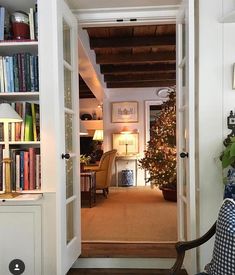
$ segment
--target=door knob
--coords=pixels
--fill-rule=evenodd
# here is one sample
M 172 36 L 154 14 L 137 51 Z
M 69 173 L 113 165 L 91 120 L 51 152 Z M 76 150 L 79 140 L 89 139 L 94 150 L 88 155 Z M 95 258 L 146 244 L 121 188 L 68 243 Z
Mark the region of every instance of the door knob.
M 64 154 L 61 155 L 62 159 L 70 159 L 70 154 L 68 153 Z
M 187 157 L 187 159 L 189 155 L 188 152 L 181 152 L 180 155 L 181 158 L 183 158 Z

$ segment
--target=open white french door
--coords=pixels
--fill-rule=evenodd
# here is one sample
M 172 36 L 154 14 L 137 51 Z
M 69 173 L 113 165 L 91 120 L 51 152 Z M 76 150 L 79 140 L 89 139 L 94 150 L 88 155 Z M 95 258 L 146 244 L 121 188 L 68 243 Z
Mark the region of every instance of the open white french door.
M 177 106 L 177 172 L 178 208 L 178 236 L 179 240 L 191 240 L 196 238 L 196 228 L 195 177 L 195 104 L 194 100 L 195 94 L 194 71 L 195 62 L 194 45 L 194 0 L 183 0 L 180 7 L 177 19 L 177 29 L 176 33 L 177 37 Z M 187 252 L 185 257 L 184 266 L 189 274 L 196 274 L 196 254 L 195 249 Z
M 57 241 L 57 275 L 65 275 L 69 269 L 81 253 L 80 205 L 80 190 L 79 162 L 78 158 L 79 154 L 79 145 L 78 112 L 79 114 L 78 99 L 78 55 L 77 32 L 77 20 L 63 0 L 56 0 L 57 10 L 57 41 L 58 79 L 58 106 L 58 137 L 60 165 L 59 174 L 60 172 L 60 180 L 57 193 L 57 215 L 58 223 L 57 228 L 58 232 Z

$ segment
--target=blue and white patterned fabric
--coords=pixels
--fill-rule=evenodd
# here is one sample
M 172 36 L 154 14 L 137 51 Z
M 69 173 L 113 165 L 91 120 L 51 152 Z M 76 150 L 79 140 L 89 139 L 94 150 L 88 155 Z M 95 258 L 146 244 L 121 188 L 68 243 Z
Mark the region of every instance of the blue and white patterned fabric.
M 211 263 L 206 266 L 205 271 L 210 275 L 235 275 L 235 202 L 231 199 L 225 199 L 219 213 L 219 217 L 218 215 L 216 230 L 215 241 L 213 253 L 213 257 Z
M 226 183 L 224 191 L 224 199 L 229 198 L 233 199 L 234 201 L 235 199 L 235 170 L 234 168 L 230 168 L 227 173 Z

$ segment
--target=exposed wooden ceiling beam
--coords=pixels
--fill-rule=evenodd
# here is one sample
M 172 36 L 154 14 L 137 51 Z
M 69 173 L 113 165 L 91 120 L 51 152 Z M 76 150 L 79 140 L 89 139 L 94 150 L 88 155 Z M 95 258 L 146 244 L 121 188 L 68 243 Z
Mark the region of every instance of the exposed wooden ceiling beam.
M 144 63 L 149 62 L 153 63 L 162 62 L 175 62 L 176 58 L 176 56 L 175 52 L 161 52 L 157 53 L 151 53 L 131 54 L 112 54 L 114 55 L 108 54 L 102 54 L 96 55 L 96 62 L 99 64 L 113 64 L 134 63 Z
M 144 64 L 139 64 L 131 65 L 127 64 L 125 65 L 101 65 L 100 67 L 102 75 L 103 74 L 124 74 L 134 72 L 142 73 L 157 72 L 175 72 L 176 70 L 176 64 L 148 64 L 142 65 Z
M 141 74 L 117 75 L 105 75 L 104 77 L 104 81 L 107 82 L 122 82 L 129 81 L 131 82 L 136 81 L 151 80 L 165 81 L 166 80 L 175 80 L 176 78 L 176 74 L 174 73 L 151 73 L 147 74 Z
M 150 36 L 144 37 L 125 37 L 121 38 L 121 37 L 100 38 L 91 38 L 90 41 L 90 45 L 91 49 L 96 49 L 117 48 L 134 48 L 138 47 L 138 48 L 142 47 L 155 46 L 174 46 L 176 42 L 175 35 L 167 35 L 169 36 L 163 35 L 165 36 L 148 37 Z
M 108 82 L 107 84 L 107 88 L 130 88 L 147 87 L 167 87 L 172 86 L 176 84 L 176 82 L 177 81 L 173 80 L 165 81 L 154 81 L 134 82 Z

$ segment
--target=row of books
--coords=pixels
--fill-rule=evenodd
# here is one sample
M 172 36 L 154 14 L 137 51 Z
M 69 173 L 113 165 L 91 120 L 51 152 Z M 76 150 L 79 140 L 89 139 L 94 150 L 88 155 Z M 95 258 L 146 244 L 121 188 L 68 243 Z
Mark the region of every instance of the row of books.
M 41 187 L 41 174 L 40 169 L 41 171 L 40 148 L 29 148 L 24 150 L 20 149 L 10 149 L 10 157 L 12 161 L 11 166 L 11 178 L 12 190 L 18 191 L 29 190 L 39 190 Z M 5 181 L 5 165 L 1 160 L 0 169 L 0 191 L 4 191 Z M 3 159 L 5 149 L 0 148 L 0 159 Z
M 12 106 L 20 116 L 23 120 L 23 122 L 11 123 L 9 125 L 9 141 L 40 141 L 40 113 L 39 104 L 26 102 L 15 102 L 17 103 L 12 103 Z M 0 124 L 0 141 L 4 141 L 4 131 L 3 124 Z
M 12 17 L 14 17 L 14 14 L 9 14 L 8 10 L 4 6 L 0 6 L 0 41 L 4 40 L 19 39 L 15 33 L 14 34 L 14 29 Z M 37 4 L 35 4 L 35 8 L 30 8 L 28 12 L 17 11 L 18 14 L 22 13 L 23 15 L 28 17 L 28 32 L 27 34 L 23 33 L 28 37 L 25 37 L 25 39 L 36 40 L 38 39 L 38 27 L 37 8 Z
M 18 53 L 11 56 L 0 56 L 0 93 L 7 92 L 26 92 L 39 91 L 39 84 L 38 61 L 38 55 L 32 55 L 29 53 Z

